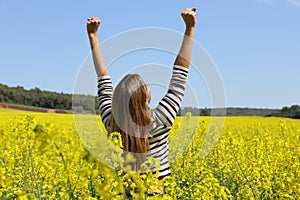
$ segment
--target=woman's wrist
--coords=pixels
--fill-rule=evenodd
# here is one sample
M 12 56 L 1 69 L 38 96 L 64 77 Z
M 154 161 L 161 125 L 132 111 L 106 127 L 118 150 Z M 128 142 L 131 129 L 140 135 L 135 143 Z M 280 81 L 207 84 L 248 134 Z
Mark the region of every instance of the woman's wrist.
M 88 33 L 88 37 L 91 38 L 97 38 L 98 36 L 97 37 L 97 32 L 91 32 L 93 33 Z
M 187 26 L 185 30 L 185 33 L 184 34 L 189 37 L 193 37 L 194 35 L 195 26 L 191 27 L 189 27 Z
M 186 30 L 189 31 L 194 31 L 195 27 L 196 26 L 186 26 Z

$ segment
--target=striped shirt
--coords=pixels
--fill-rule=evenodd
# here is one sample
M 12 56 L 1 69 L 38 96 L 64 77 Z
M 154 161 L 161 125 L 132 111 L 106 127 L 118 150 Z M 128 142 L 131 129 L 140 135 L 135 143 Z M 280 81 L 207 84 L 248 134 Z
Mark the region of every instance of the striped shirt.
M 151 110 L 153 123 L 152 129 L 149 133 L 149 138 L 150 151 L 149 156 L 159 160 L 160 162 L 159 177 L 163 177 L 171 174 L 170 168 L 168 160 L 169 148 L 168 139 L 171 128 L 181 104 L 184 94 L 185 87 L 188 74 L 188 69 L 182 66 L 174 65 L 171 79 L 169 87 L 167 93 L 159 102 L 155 109 Z M 99 106 L 100 114 L 102 121 L 105 126 L 106 130 L 109 131 L 109 127 L 111 115 L 111 105 L 113 93 L 113 86 L 109 76 L 98 77 L 98 88 Z

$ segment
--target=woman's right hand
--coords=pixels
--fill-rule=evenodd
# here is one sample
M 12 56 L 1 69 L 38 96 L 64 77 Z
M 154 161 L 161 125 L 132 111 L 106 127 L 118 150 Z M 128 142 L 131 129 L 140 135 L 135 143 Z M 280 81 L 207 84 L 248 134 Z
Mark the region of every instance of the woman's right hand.
M 196 8 L 187 8 L 181 12 L 181 15 L 185 23 L 187 28 L 192 28 L 196 26 Z
M 89 36 L 94 35 L 96 35 L 99 27 L 100 25 L 100 19 L 98 17 L 94 16 L 95 17 L 88 18 L 87 21 L 87 26 L 86 24 L 88 34 Z

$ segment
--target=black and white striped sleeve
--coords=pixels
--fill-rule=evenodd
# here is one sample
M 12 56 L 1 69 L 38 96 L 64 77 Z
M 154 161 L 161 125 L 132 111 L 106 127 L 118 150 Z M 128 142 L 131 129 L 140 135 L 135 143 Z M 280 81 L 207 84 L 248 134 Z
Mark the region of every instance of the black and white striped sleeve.
M 188 74 L 188 68 L 183 67 L 181 66 L 175 65 L 173 68 L 172 76 L 169 87 L 167 93 L 161 100 L 155 110 L 156 114 L 161 122 L 166 125 L 171 127 L 173 123 L 178 112 L 183 98 L 186 85 L 186 82 Z
M 103 77 L 98 77 L 98 97 L 99 103 L 98 107 L 100 111 L 100 115 L 103 123 L 104 124 L 107 131 L 109 131 L 110 122 L 111 116 L 111 107 L 113 92 L 113 86 L 111 80 L 109 76 L 101 76 Z

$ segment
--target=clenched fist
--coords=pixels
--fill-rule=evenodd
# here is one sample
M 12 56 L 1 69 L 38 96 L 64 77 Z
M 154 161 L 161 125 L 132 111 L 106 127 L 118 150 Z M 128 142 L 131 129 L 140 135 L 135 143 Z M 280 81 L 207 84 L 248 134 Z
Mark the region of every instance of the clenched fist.
M 93 34 L 97 34 L 98 29 L 100 25 L 100 19 L 98 17 L 94 16 L 95 17 L 89 18 L 87 20 L 87 26 L 86 24 L 88 34 L 90 35 Z
M 181 12 L 181 15 L 185 23 L 187 28 L 191 28 L 196 26 L 196 8 L 187 8 Z

